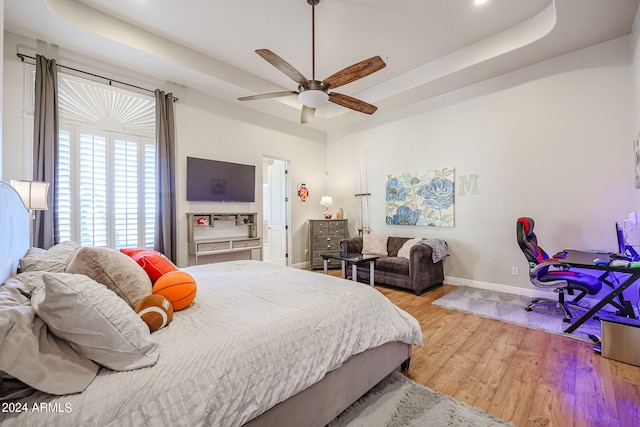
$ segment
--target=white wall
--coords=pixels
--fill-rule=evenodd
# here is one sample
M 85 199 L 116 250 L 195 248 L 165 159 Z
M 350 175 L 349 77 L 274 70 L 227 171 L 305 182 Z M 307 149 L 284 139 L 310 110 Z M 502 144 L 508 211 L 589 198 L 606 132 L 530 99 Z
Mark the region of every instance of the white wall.
M 527 277 L 527 264 L 515 241 L 515 224 L 518 217 L 529 216 L 535 219 L 541 246 L 553 253 L 564 248 L 613 250 L 616 244 L 613 224 L 635 209 L 634 168 L 632 144 L 629 38 L 624 38 L 573 53 L 423 102 L 421 113 L 367 130 L 360 130 L 351 134 L 329 135 L 327 154 L 329 158 L 329 190 L 343 206 L 348 206 L 347 217 L 356 217 L 353 194 L 367 189 L 370 193 L 372 232 L 391 235 L 442 238 L 448 242 L 451 255 L 444 264 L 448 283 L 471 282 L 533 288 Z M 455 196 L 455 228 L 431 228 L 385 225 L 385 186 L 387 174 L 430 170 L 444 167 L 456 168 L 456 176 L 478 174 L 478 195 Z M 369 187 L 361 189 L 358 162 Z M 512 276 L 512 266 L 520 267 L 520 276 Z
M 289 170 L 291 182 L 291 224 L 292 246 L 289 256 L 292 264 L 299 266 L 306 261 L 307 235 L 306 219 L 322 217 L 322 209 L 318 202 L 325 189 L 326 153 L 325 135 L 318 133 L 315 137 L 309 133 L 305 136 L 288 133 L 261 126 L 250 119 L 251 115 L 246 115 L 248 121 L 227 118 L 220 112 L 234 107 L 193 91 L 187 91 L 186 95 L 180 94 L 180 100 L 176 106 L 178 151 L 178 162 L 177 193 L 179 202 L 178 231 L 181 244 L 179 262 L 182 266 L 187 264 L 186 228 L 186 212 L 197 212 L 220 211 L 224 212 L 241 211 L 262 212 L 262 157 L 265 155 L 289 161 Z M 186 156 L 205 158 L 256 165 L 256 203 L 224 203 L 186 202 Z M 311 199 L 305 203 L 300 202 L 295 195 L 298 183 L 306 183 L 311 190 Z M 259 227 L 259 234 L 264 235 Z
M 2 110 L 3 96 L 3 89 L 1 84 L 0 87 L 0 179 L 3 179 L 3 139 L 2 135 L 3 123 L 3 114 Z M 0 57 L 2 57 L 4 52 L 4 41 L 3 43 L 4 35 L 4 0 L 0 0 Z M 0 63 L 0 82 L 4 81 L 3 80 L 3 67 Z
M 173 92 L 180 100 L 175 104 L 176 118 L 177 158 L 178 169 L 176 194 L 178 202 L 178 265 L 187 265 L 187 236 L 186 213 L 216 211 L 261 211 L 262 207 L 262 155 L 290 160 L 291 188 L 291 222 L 292 246 L 290 254 L 291 265 L 302 266 L 306 262 L 307 232 L 306 219 L 321 218 L 322 208 L 319 204 L 320 196 L 326 192 L 326 138 L 324 133 L 281 120 L 218 100 L 195 90 L 160 81 L 155 76 L 144 76 L 102 63 L 97 58 L 88 58 L 66 50 L 61 46 L 59 63 L 152 89 L 159 87 L 167 92 Z M 10 33 L 5 33 L 4 47 L 3 114 L 5 125 L 2 133 L 5 143 L 2 148 L 3 180 L 31 178 L 31 165 L 28 132 L 24 115 L 24 65 L 16 55 L 18 47 L 24 52 L 37 51 L 37 41 Z M 186 201 L 186 156 L 207 158 L 256 165 L 256 203 L 195 203 Z M 295 195 L 295 190 L 302 181 L 310 188 L 311 198 L 307 203 L 300 203 Z M 261 225 L 257 234 L 262 235 Z
M 631 130 L 636 138 L 640 138 L 640 7 L 636 14 L 632 33 L 630 37 L 631 43 L 630 51 L 631 53 L 631 73 L 632 101 Z M 640 191 L 636 190 L 635 194 L 636 210 L 640 213 Z

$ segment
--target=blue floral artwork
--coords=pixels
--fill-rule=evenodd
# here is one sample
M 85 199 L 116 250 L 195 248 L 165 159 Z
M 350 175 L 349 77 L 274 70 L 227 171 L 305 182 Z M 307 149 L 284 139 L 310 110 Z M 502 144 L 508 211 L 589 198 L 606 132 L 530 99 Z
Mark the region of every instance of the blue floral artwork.
M 443 168 L 420 173 L 405 173 L 398 176 L 388 175 L 386 185 L 386 223 L 390 225 L 438 226 L 454 227 L 454 206 L 455 168 Z

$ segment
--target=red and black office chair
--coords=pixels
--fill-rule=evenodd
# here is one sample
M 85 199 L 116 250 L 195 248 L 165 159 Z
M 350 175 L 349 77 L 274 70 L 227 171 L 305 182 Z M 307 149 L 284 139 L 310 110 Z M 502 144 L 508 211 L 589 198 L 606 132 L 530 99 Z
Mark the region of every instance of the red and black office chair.
M 530 269 L 529 273 L 531 282 L 538 287 L 550 289 L 558 293 L 558 301 L 544 298 L 535 298 L 524 310 L 531 311 L 535 306 L 552 305 L 561 309 L 564 313 L 564 322 L 571 322 L 570 306 L 581 309 L 585 309 L 577 304 L 584 296 L 597 294 L 603 286 L 599 278 L 586 274 L 573 271 L 565 268 L 563 269 L 558 261 L 550 257 L 537 243 L 537 237 L 533 231 L 534 227 L 534 220 L 525 216 L 517 220 L 516 229 L 517 242 L 529 263 Z M 580 293 L 572 300 L 566 300 L 565 294 L 574 295 L 576 291 Z

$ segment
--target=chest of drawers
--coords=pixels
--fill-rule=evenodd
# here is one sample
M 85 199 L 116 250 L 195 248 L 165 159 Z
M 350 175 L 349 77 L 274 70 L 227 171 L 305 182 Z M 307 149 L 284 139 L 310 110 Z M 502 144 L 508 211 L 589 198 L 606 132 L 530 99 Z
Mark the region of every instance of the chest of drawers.
M 319 269 L 323 268 L 323 260 L 320 254 L 325 253 L 339 254 L 340 250 L 339 244 L 341 239 L 347 238 L 347 219 L 341 219 L 339 220 L 308 220 L 309 238 L 309 269 Z M 332 259 L 333 263 L 329 262 L 329 268 L 340 268 L 340 262 Z

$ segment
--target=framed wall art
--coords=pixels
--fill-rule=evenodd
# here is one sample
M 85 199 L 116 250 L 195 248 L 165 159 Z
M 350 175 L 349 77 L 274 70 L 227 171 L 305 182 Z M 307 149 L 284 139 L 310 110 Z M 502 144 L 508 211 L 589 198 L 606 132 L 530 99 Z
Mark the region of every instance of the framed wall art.
M 436 226 L 450 227 L 454 226 L 454 206 L 455 168 L 443 168 L 424 172 L 408 173 L 387 176 L 386 187 L 386 223 L 390 225 Z

